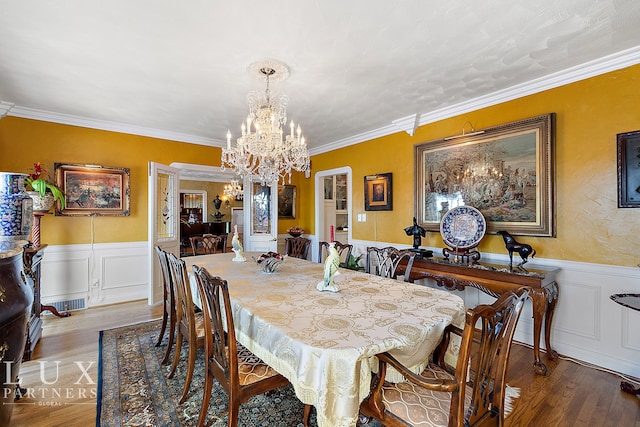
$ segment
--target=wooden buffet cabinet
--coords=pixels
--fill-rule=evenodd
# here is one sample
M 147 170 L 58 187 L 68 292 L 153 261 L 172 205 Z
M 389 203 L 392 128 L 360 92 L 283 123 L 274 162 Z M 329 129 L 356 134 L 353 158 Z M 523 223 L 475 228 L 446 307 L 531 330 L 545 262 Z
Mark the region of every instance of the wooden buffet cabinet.
M 543 375 L 547 373 L 547 368 L 540 358 L 540 339 L 543 321 L 545 328 L 545 341 L 547 357 L 552 360 L 556 359 L 558 355 L 551 347 L 550 336 L 552 320 L 558 296 L 558 288 L 555 277 L 559 269 L 555 268 L 544 269 L 538 268 L 528 268 L 524 270 L 511 269 L 508 265 L 481 263 L 457 263 L 440 258 L 425 258 L 416 256 L 411 272 L 410 280 L 427 279 L 433 279 L 438 285 L 450 290 L 463 290 L 468 286 L 476 288 L 492 296 L 497 297 L 504 292 L 525 286 L 529 288 L 533 307 L 533 316 L 534 368 L 536 373 Z

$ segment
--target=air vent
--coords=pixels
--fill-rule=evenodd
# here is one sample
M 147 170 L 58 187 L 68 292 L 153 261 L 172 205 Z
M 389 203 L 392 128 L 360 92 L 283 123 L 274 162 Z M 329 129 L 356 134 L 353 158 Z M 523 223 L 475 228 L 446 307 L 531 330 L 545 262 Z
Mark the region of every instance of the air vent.
M 86 308 L 85 303 L 85 298 L 76 299 L 56 302 L 46 304 L 53 307 L 60 312 L 78 310 Z M 49 311 L 45 311 L 43 313 L 50 313 Z

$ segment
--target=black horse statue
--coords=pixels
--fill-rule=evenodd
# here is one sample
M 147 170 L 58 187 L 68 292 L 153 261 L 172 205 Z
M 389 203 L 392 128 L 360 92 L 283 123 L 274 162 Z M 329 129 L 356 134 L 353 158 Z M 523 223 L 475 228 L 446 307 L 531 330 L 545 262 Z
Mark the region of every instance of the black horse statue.
M 502 235 L 507 250 L 509 254 L 510 260 L 510 265 L 514 264 L 513 263 L 513 253 L 516 252 L 521 256 L 522 262 L 516 267 L 521 267 L 528 261 L 528 257 L 531 256 L 532 259 L 536 253 L 536 252 L 530 245 L 517 242 L 514 237 L 510 235 L 507 231 L 498 231 L 498 234 Z

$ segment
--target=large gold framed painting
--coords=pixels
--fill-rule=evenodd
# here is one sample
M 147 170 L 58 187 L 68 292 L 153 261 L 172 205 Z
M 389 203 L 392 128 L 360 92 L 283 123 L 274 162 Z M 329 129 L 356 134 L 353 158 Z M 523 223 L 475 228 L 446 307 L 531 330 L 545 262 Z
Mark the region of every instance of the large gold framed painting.
M 415 167 L 416 217 L 420 225 L 429 231 L 438 231 L 443 217 L 449 209 L 466 205 L 478 209 L 487 220 L 487 232 L 492 233 L 505 229 L 515 235 L 522 235 L 555 237 L 554 168 L 554 114 L 552 113 L 477 131 L 470 134 L 451 137 L 415 145 Z

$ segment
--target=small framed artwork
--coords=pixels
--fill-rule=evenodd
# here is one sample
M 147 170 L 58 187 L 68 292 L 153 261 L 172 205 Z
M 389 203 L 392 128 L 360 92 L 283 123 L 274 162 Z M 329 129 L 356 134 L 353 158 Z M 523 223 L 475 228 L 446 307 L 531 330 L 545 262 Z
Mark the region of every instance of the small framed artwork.
M 392 173 L 384 173 L 386 174 L 369 175 L 364 177 L 365 210 L 368 211 L 392 210 Z
M 631 132 L 621 133 L 617 135 L 617 168 L 618 190 L 618 208 L 625 208 L 640 207 L 640 130 Z
M 296 186 L 292 185 L 279 185 L 278 188 L 278 217 L 286 219 L 295 219 L 296 192 Z
M 60 216 L 130 216 L 130 172 L 128 168 L 105 167 L 96 165 L 63 164 L 55 162 L 55 182 L 62 190 L 65 196 L 66 205 L 65 209 L 61 209 L 57 205 L 55 215 Z

